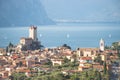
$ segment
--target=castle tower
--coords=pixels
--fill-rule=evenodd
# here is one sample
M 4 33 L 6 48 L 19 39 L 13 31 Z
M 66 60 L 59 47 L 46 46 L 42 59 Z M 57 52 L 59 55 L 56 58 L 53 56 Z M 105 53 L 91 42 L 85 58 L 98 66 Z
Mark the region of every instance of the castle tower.
M 103 39 L 101 39 L 99 44 L 100 46 L 100 51 L 104 51 L 104 49 L 105 45 L 104 47 L 105 44 Z
M 29 29 L 29 38 L 31 38 L 35 41 L 37 41 L 37 27 L 31 26 Z

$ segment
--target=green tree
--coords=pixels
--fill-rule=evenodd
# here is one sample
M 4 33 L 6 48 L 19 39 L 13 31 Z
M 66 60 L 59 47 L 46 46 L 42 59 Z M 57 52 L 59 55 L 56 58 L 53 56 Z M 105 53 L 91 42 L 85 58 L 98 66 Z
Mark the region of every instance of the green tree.
M 104 64 L 104 74 L 107 74 L 107 66 L 105 61 Z
M 115 42 L 111 44 L 113 45 L 112 46 L 114 50 L 118 50 L 117 49 L 119 45 L 118 44 L 118 42 Z
M 105 49 L 111 49 L 111 46 L 107 46 L 106 44 Z
M 11 54 L 11 52 L 15 50 L 13 50 L 14 45 L 10 42 L 6 48 L 6 52 L 10 52 Z
M 117 50 L 119 59 L 120 59 L 120 46 L 118 42 L 114 42 L 113 44 L 112 42 L 112 48 L 113 50 Z
M 27 79 L 26 75 L 22 73 L 13 73 L 11 76 L 12 79 L 15 80 L 23 80 Z
M 88 77 L 89 76 L 87 70 L 85 73 L 85 77 Z
M 71 49 L 71 47 L 66 44 L 62 44 L 64 45 L 61 47 L 67 47 L 65 48 Z
M 101 56 L 99 54 L 96 59 L 95 57 L 94 63 L 95 62 L 97 62 L 101 64 L 102 66 L 103 62 L 101 59 Z
M 14 47 L 14 45 L 10 42 L 8 46 L 9 47 Z
M 65 80 L 64 77 L 65 76 L 61 73 L 57 73 L 56 75 L 55 73 L 53 80 Z
M 118 46 L 117 49 L 119 60 L 120 58 L 120 46 Z
M 73 74 L 73 76 L 72 74 L 70 80 L 79 80 L 79 76 L 77 74 Z
M 98 72 L 98 80 L 102 80 L 101 74 L 102 73 Z
M 8 45 L 6 48 L 6 52 L 8 52 Z
M 50 65 L 48 66 L 52 67 L 52 63 L 50 59 L 48 59 L 48 61 L 44 64 L 46 65 Z
M 19 63 L 19 67 L 21 67 L 23 64 L 21 60 Z
M 68 63 L 69 61 L 69 59 L 65 57 L 64 59 L 64 63 Z
M 24 80 L 32 80 L 32 78 L 27 78 Z
M 73 66 L 74 68 L 77 64 L 77 60 L 78 56 L 75 54 L 73 54 L 72 57 L 74 59 L 73 64 Z

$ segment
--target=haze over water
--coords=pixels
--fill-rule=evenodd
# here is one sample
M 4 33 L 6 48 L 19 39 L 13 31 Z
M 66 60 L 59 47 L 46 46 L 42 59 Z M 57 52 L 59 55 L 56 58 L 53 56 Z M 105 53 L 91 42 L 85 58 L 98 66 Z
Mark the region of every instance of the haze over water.
M 105 41 L 106 45 L 111 45 L 112 43 L 113 42 L 120 41 L 120 24 L 112 23 L 60 23 L 56 25 L 38 26 L 38 39 L 42 42 L 40 43 L 46 47 L 55 47 L 60 46 L 64 44 L 67 44 L 73 48 L 71 49 L 75 49 L 79 47 L 99 47 L 99 41 L 102 37 Z M 28 37 L 29 35 L 29 26 L 27 27 L 16 27 L 4 28 L 0 28 L 0 47 L 6 47 L 9 43 L 10 42 L 15 43 L 13 44 L 18 44 L 21 37 Z

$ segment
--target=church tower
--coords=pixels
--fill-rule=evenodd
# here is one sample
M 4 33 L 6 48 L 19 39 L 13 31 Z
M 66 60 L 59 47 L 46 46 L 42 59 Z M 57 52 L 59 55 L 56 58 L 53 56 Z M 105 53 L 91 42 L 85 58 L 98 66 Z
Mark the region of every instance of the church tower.
M 29 29 L 29 38 L 31 38 L 35 41 L 37 41 L 37 27 L 31 26 Z
M 101 39 L 99 44 L 100 46 L 100 51 L 104 51 L 104 49 L 105 45 L 104 47 L 105 44 L 103 39 Z

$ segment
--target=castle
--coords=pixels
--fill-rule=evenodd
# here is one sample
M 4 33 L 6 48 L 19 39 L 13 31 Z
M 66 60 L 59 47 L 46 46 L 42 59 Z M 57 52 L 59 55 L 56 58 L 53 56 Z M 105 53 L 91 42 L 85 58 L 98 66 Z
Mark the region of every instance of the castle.
M 40 45 L 40 41 L 38 41 L 37 34 L 37 27 L 33 26 L 32 25 L 29 29 L 29 37 L 28 38 L 24 37 L 21 37 L 20 42 L 17 46 L 17 50 L 20 51 L 33 50 L 40 49 L 41 43 Z

